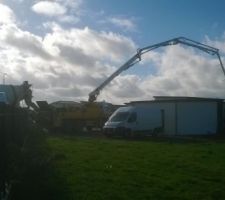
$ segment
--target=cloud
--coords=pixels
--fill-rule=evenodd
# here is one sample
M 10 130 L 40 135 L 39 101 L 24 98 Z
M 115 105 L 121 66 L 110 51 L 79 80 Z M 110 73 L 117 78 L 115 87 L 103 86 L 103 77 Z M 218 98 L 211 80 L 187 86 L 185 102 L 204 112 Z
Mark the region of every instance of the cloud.
M 42 37 L 36 35 L 30 32 L 23 30 L 16 25 L 4 25 L 0 26 L 0 48 L 2 49 L 0 53 L 2 71 L 8 73 L 7 82 L 14 84 L 19 84 L 25 80 L 30 81 L 33 85 L 35 99 L 45 98 L 49 101 L 62 99 L 69 100 L 87 100 L 88 94 L 106 78 L 115 68 L 115 64 L 124 60 L 127 54 L 134 51 L 136 47 L 132 40 L 121 35 L 109 32 L 100 32 L 87 28 L 82 29 L 76 28 L 65 30 L 55 23 L 48 24 L 51 31 Z
M 158 74 L 148 77 L 143 80 L 141 86 L 145 89 L 146 93 L 152 96 L 157 95 L 167 95 L 171 96 L 174 95 L 185 96 L 214 97 L 218 97 L 225 98 L 225 92 L 224 87 L 225 79 L 219 64 L 219 62 L 216 57 L 204 56 L 200 54 L 195 51 L 179 46 L 175 46 L 173 47 L 168 47 L 155 64 L 158 66 Z
M 83 2 L 83 0 L 55 0 L 59 3 L 62 4 L 67 7 L 69 8 L 76 9 L 76 10 L 79 9 Z
M 98 31 L 89 27 L 79 28 L 63 28 L 55 21 L 43 23 L 47 31 L 40 36 L 28 31 L 23 30 L 16 22 L 14 13 L 10 8 L 4 5 L 0 4 L 0 9 L 1 13 L 5 13 L 0 20 L 0 62 L 1 72 L 7 72 L 6 82 L 12 84 L 21 84 L 25 79 L 33 84 L 34 96 L 36 100 L 46 100 L 50 101 L 65 100 L 88 100 L 88 94 L 98 86 L 136 52 L 137 44 L 129 37 L 110 31 Z M 98 99 L 120 104 L 125 102 L 137 100 L 148 100 L 157 95 L 164 95 L 218 97 L 225 98 L 225 90 L 224 86 L 225 78 L 219 65 L 217 58 L 200 52 L 201 51 L 177 45 L 176 46 L 166 47 L 157 51 L 153 51 L 143 56 L 142 63 L 143 67 L 133 66 L 141 71 L 137 74 L 133 74 L 128 70 L 117 77 L 107 86 L 102 91 Z M 50 3 L 56 3 L 65 8 L 67 12 L 58 15 L 62 18 L 70 15 L 69 9 L 79 9 L 82 1 L 76 1 L 68 0 L 66 1 L 58 0 Z M 223 54 L 225 51 L 225 37 L 222 37 L 215 40 L 207 38 L 205 42 L 220 49 Z M 148 67 L 150 69 L 154 68 L 154 73 L 146 73 Z M 81 2 L 76 4 L 73 2 Z
M 134 31 L 136 28 L 136 26 L 132 19 L 128 19 L 120 17 L 111 17 L 110 19 L 109 17 L 107 21 L 114 25 L 129 31 Z
M 15 25 L 4 25 L 0 27 L 0 38 L 2 41 L 2 43 L 9 45 L 25 53 L 25 52 L 32 55 L 41 57 L 44 59 L 50 59 L 51 55 L 46 51 L 45 50 L 42 44 L 42 40 L 40 37 L 30 33 L 30 32 L 23 31 L 20 29 Z
M 58 19 L 60 22 L 74 24 L 78 23 L 80 20 L 80 18 L 72 15 L 65 15 L 63 16 Z
M 25 80 L 30 81 L 33 85 L 35 99 L 53 101 L 60 100 L 75 100 L 79 101 L 88 99 L 88 93 L 98 86 L 133 54 L 135 53 L 136 45 L 130 38 L 111 32 L 101 32 L 88 28 L 73 28 L 65 30 L 56 24 L 51 24 L 50 28 L 51 32 L 41 37 L 26 31 L 22 30 L 15 25 L 2 25 L 0 29 L 0 46 L 1 50 L 0 55 L 2 70 L 8 74 L 6 81 L 15 84 L 19 84 Z M 146 70 L 146 67 L 150 67 L 154 66 L 156 73 L 152 74 L 148 74 L 144 71 L 139 73 L 147 74 L 142 78 L 136 74 L 128 74 L 129 70 L 117 77 L 107 86 L 102 91 L 98 100 L 104 100 L 115 103 L 122 103 L 137 100 L 148 100 L 157 95 L 165 95 L 213 97 L 225 97 L 224 83 L 225 79 L 223 75 L 217 58 L 203 53 L 199 54 L 200 51 L 178 45 L 174 46 L 166 47 L 159 51 L 154 51 L 142 57 L 144 66 L 139 70 Z M 225 41 L 222 40 L 217 42 L 223 43 Z
M 37 13 L 40 14 L 41 14 L 51 17 L 55 16 L 64 15 L 67 11 L 67 10 L 64 6 L 59 4 L 60 3 L 48 1 L 41 1 L 37 3 L 32 6 L 32 10 Z
M 50 17 L 54 17 L 57 21 L 61 23 L 74 24 L 78 23 L 80 20 L 80 16 L 82 12 L 80 8 L 83 2 L 83 0 L 56 0 L 54 1 L 40 1 L 34 4 L 31 8 L 36 13 Z
M 105 61 L 103 60 L 114 62 L 120 62 L 124 60 L 127 56 L 136 51 L 136 46 L 134 42 L 129 38 L 122 35 L 109 32 L 102 32 L 96 31 L 87 27 L 83 29 L 76 28 L 72 28 L 67 30 L 60 29 L 59 27 L 53 26 L 54 29 L 52 33 L 47 34 L 44 39 L 44 43 L 52 47 L 57 47 L 57 48 L 61 45 L 65 46 L 70 46 L 75 49 L 77 48 L 84 52 L 87 55 L 96 59 L 96 61 Z
M 221 53 L 222 52 L 224 55 L 225 51 L 225 32 L 222 37 L 218 39 L 214 40 L 211 39 L 207 36 L 205 36 L 205 40 L 208 45 L 211 45 L 219 49 Z
M 13 2 L 18 3 L 23 3 L 25 1 L 23 0 L 12 0 Z
M 144 91 L 139 87 L 141 82 L 141 79 L 136 75 L 120 75 L 115 79 L 107 86 L 103 92 L 103 97 L 104 95 L 108 98 L 112 100 L 111 101 L 115 102 L 115 99 L 118 99 L 117 103 L 121 103 L 121 99 L 132 99 L 134 100 L 139 98 L 144 95 Z
M 5 5 L 0 3 L 0 11 L 1 15 L 0 20 L 0 25 L 3 24 L 15 23 L 16 19 L 15 21 L 15 16 L 13 12 L 9 7 Z
M 73 86 L 68 88 L 62 87 L 58 87 L 60 88 L 54 87 L 52 90 L 54 94 L 60 97 L 66 98 L 69 99 L 79 98 L 83 96 L 85 96 L 88 91 L 86 91 L 82 88 L 80 87 L 78 88 L 77 86 Z
M 126 75 L 122 74 L 118 77 L 102 91 L 102 93 L 99 97 L 100 100 L 106 99 L 115 103 L 128 102 L 138 100 L 148 100 L 153 98 L 153 96 L 163 95 L 170 96 L 191 96 L 202 97 L 225 98 L 225 78 L 217 58 L 206 54 L 202 54 L 197 50 L 196 50 L 178 45 L 177 46 L 167 47 L 162 51 L 159 52 L 155 51 L 149 56 L 145 56 L 149 59 L 145 64 L 146 66 L 149 62 L 149 69 L 153 64 L 158 71 L 154 74 L 147 75 L 142 78 L 137 75 Z M 138 67 L 137 65 L 132 67 Z
M 96 59 L 95 59 L 90 55 L 86 55 L 82 49 L 80 48 L 75 48 L 71 46 L 60 44 L 58 44 L 58 48 L 60 49 L 60 56 L 68 62 L 72 64 L 77 64 L 75 65 L 83 66 L 85 68 L 90 68 L 95 66 Z

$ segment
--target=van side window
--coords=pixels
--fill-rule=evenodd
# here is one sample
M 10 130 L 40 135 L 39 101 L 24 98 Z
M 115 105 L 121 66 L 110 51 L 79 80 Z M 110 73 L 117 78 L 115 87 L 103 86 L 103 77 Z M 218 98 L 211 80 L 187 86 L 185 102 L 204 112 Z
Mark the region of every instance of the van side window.
M 136 122 L 137 118 L 137 113 L 136 112 L 132 112 L 128 119 L 128 121 L 129 123 Z

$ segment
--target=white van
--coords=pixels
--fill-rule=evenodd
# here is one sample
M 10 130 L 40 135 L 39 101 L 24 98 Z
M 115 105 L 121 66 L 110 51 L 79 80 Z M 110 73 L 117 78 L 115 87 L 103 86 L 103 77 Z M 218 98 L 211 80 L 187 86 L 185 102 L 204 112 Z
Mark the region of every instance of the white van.
M 151 108 L 144 106 L 125 106 L 127 107 L 122 107 L 116 110 L 111 116 L 105 124 L 103 128 L 104 133 L 107 135 L 119 134 L 120 135 L 129 135 L 133 133 L 140 132 L 144 134 L 155 134 L 159 132 L 163 132 L 164 124 L 164 111 L 160 109 L 156 108 Z

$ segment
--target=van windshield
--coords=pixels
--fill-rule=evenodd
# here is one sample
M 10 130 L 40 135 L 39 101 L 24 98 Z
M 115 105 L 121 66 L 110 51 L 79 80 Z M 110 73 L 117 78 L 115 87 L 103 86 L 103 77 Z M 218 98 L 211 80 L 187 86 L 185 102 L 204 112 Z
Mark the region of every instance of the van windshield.
M 128 112 L 118 112 L 113 116 L 112 117 L 110 120 L 112 122 L 118 122 L 125 121 L 128 117 L 130 113 Z

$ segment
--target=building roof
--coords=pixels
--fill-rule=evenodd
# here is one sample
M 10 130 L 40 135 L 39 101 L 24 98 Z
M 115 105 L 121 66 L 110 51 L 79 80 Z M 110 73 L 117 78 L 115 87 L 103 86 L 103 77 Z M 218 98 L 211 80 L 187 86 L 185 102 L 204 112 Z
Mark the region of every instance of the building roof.
M 135 104 L 146 103 L 150 103 L 167 102 L 224 102 L 224 99 L 214 98 L 197 97 L 193 97 L 177 96 L 156 96 L 152 97 L 154 98 L 153 100 L 137 101 L 132 101 L 128 103 L 125 103 L 129 105 L 130 104 Z
M 199 97 L 195 97 L 179 96 L 154 96 L 153 98 L 156 100 L 185 100 L 200 101 L 224 101 L 224 99 L 217 98 L 213 98 Z

